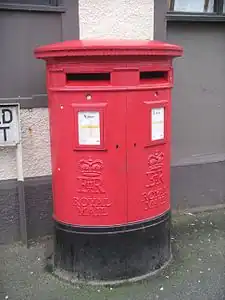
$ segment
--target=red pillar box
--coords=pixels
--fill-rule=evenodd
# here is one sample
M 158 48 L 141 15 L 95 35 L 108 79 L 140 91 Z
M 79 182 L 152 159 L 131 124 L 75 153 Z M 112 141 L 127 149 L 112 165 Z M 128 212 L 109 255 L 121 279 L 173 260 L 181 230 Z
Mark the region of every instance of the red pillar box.
M 46 60 L 51 138 L 52 170 L 55 234 L 54 271 L 63 270 L 63 276 L 74 280 L 97 281 L 105 281 L 124 280 L 149 274 L 165 265 L 171 258 L 170 241 L 170 161 L 171 119 L 171 89 L 173 85 L 172 58 L 182 55 L 182 47 L 155 41 L 121 41 L 68 41 L 40 47 L 35 50 L 35 57 Z

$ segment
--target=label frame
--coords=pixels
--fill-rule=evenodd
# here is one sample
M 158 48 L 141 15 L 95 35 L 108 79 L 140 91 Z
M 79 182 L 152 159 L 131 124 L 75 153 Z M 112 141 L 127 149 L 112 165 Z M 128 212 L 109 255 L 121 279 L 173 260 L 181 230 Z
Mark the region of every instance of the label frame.
M 73 149 L 77 151 L 86 150 L 101 150 L 105 151 L 106 149 L 106 130 L 105 126 L 106 124 L 105 119 L 107 103 L 100 103 L 96 104 L 92 103 L 87 103 L 89 104 L 72 104 L 74 115 L 74 122 Z M 98 145 L 80 145 L 79 142 L 79 129 L 78 118 L 79 112 L 98 112 L 99 114 L 100 126 L 100 144 Z
M 147 101 L 143 102 L 148 106 L 148 119 L 149 117 L 148 124 L 149 124 L 147 132 L 148 132 L 148 139 L 146 147 L 148 147 L 156 145 L 164 144 L 168 142 L 168 128 L 166 128 L 170 125 L 168 123 L 169 115 L 168 117 L 169 112 L 168 105 L 169 105 L 167 100 L 161 100 L 157 101 Z M 156 140 L 152 140 L 152 110 L 159 108 L 164 108 L 164 137 L 161 139 Z

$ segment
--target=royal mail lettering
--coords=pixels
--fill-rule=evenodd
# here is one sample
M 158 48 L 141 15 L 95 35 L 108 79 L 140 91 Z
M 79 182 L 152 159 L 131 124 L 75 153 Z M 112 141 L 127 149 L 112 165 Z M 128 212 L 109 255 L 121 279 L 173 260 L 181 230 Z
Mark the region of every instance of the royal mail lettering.
M 79 216 L 107 216 L 109 213 L 109 209 L 112 204 L 107 195 L 106 191 L 104 187 L 103 176 L 103 171 L 104 165 L 102 160 L 96 159 L 94 160 L 90 158 L 88 159 L 83 159 L 79 161 L 78 168 L 80 172 L 79 176 L 77 178 L 77 195 L 74 197 L 73 202 L 74 207 L 76 207 Z

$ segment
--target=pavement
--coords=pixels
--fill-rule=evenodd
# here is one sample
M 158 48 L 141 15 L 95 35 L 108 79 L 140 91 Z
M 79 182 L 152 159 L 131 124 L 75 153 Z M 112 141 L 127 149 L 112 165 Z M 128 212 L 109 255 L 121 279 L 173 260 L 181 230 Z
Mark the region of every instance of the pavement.
M 221 210 L 194 214 L 189 213 L 173 216 L 172 237 L 173 259 L 171 263 L 161 272 L 141 282 L 114 287 L 93 287 L 82 285 L 71 285 L 59 280 L 46 271 L 45 257 L 51 244 L 51 238 L 32 243 L 29 250 L 19 244 L 7 246 L 0 246 L 0 300 L 8 299 L 19 300 L 113 300 L 168 300 L 185 299 L 195 300 L 199 299 L 203 300 L 225 300 L 225 210 Z

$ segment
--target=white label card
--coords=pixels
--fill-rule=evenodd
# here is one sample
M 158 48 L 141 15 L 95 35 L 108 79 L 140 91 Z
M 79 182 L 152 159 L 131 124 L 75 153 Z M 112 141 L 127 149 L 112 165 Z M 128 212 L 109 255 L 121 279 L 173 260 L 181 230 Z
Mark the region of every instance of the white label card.
M 78 112 L 78 127 L 79 145 L 100 145 L 100 114 L 99 112 L 91 111 L 82 111 Z
M 152 112 L 151 121 L 152 119 L 151 129 L 152 141 L 156 141 L 159 140 L 164 139 L 164 117 L 165 111 L 164 107 L 159 107 L 161 108 L 153 108 L 151 114 Z

